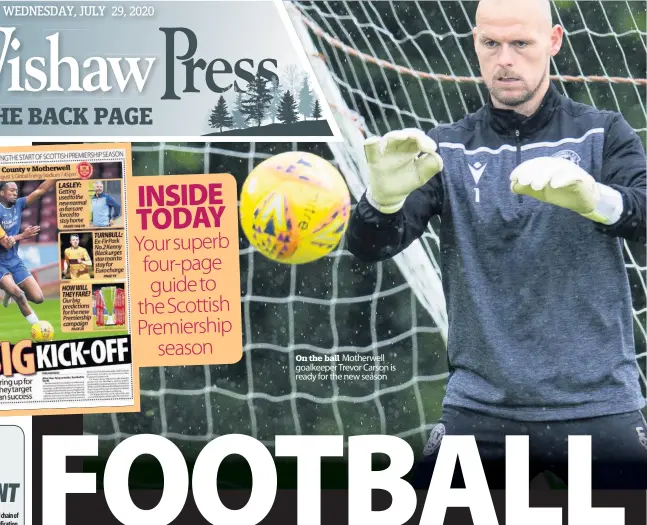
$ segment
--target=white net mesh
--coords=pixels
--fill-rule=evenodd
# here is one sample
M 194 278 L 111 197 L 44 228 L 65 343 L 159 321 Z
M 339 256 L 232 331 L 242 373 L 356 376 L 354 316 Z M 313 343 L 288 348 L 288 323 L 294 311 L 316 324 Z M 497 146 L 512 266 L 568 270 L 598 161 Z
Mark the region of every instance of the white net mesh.
M 425 308 L 421 306 L 405 276 L 392 261 L 371 266 L 357 262 L 342 246 L 325 258 L 309 265 L 293 266 L 275 264 L 259 254 L 241 237 L 241 285 L 243 297 L 244 357 L 238 364 L 226 366 L 149 368 L 141 370 L 142 412 L 137 414 L 85 416 L 85 431 L 99 434 L 103 445 L 109 448 L 133 433 L 154 432 L 170 438 L 191 454 L 215 436 L 233 432 L 249 433 L 271 446 L 277 433 L 354 433 L 377 432 L 395 434 L 406 438 L 417 434 L 438 416 L 446 372 L 443 335 Z M 134 145 L 134 170 L 139 174 L 214 173 L 226 171 L 236 175 L 240 183 L 251 169 L 269 156 L 288 150 L 308 150 L 336 162 L 325 144 L 237 144 L 215 145 L 162 143 Z M 385 378 L 372 381 L 300 380 L 296 371 L 297 355 L 361 354 L 384 355 L 384 363 L 397 366 Z
M 260 256 L 241 238 L 241 285 L 243 293 L 244 357 L 237 365 L 142 370 L 142 413 L 125 415 L 86 416 L 85 431 L 99 434 L 108 450 L 131 433 L 152 432 L 174 439 L 184 450 L 199 449 L 211 438 L 233 432 L 248 433 L 271 447 L 276 433 L 386 433 L 406 438 L 419 451 L 440 412 L 446 374 L 444 339 L 446 322 L 437 262 L 438 242 L 433 223 L 422 239 L 394 260 L 374 265 L 359 264 L 342 246 L 319 262 L 297 267 L 277 265 Z M 333 161 L 343 173 L 356 199 L 365 189 L 362 143 L 365 136 L 405 127 L 429 128 L 439 123 L 453 121 L 481 106 L 486 101 L 470 40 L 476 2 L 302 2 L 286 5 L 345 138 L 344 144 L 135 144 L 133 169 L 137 175 L 232 172 L 240 182 L 263 158 L 290 149 L 309 150 Z M 646 16 L 644 2 L 561 2 L 553 5 L 554 20 L 567 28 L 563 49 L 553 62 L 554 81 L 568 96 L 596 107 L 620 111 L 645 141 L 646 130 L 645 89 Z M 296 355 L 359 353 L 384 356 L 384 363 L 396 366 L 384 378 L 371 381 L 298 380 Z M 642 379 L 645 383 L 645 246 L 626 245 L 627 267 L 633 290 L 637 348 Z

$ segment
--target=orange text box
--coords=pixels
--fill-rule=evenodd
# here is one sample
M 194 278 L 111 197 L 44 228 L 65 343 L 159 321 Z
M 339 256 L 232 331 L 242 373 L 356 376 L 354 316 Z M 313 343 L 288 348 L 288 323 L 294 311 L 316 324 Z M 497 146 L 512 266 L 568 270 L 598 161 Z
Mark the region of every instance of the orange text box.
M 131 303 L 131 334 L 139 366 L 173 366 L 235 363 L 242 357 L 242 328 L 236 180 L 229 174 L 194 175 L 130 177 L 128 181 L 128 243 Z

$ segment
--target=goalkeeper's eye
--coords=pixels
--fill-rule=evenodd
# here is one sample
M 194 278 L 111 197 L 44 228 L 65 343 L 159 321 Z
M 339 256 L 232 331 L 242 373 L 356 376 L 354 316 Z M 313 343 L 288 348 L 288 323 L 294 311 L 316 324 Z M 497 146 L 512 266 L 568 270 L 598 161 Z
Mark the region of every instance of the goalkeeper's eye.
M 498 43 L 492 40 L 486 40 L 482 43 L 484 43 L 485 47 L 492 48 L 494 48 L 497 44 Z
M 529 44 L 528 42 L 524 41 L 516 41 L 513 43 L 516 47 L 523 48 L 524 48 L 528 46 Z

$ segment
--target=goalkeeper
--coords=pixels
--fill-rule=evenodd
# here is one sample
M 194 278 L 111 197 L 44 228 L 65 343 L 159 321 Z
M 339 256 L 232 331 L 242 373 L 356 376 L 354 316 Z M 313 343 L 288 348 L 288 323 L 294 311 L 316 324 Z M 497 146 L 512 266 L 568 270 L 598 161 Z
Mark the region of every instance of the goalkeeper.
M 592 435 L 593 487 L 647 489 L 647 426 L 641 410 L 646 404 L 640 387 L 633 331 L 632 300 L 623 255 L 623 240 L 644 242 L 646 230 L 646 158 L 641 140 L 620 114 L 577 103 L 559 94 L 549 77 L 550 60 L 560 49 L 564 29 L 552 23 L 548 0 L 516 0 L 480 0 L 473 42 L 489 97 L 487 105 L 455 123 L 434 128 L 427 135 L 417 130 L 399 130 L 365 141 L 370 184 L 352 214 L 347 233 L 348 249 L 360 260 L 371 262 L 392 258 L 421 236 L 433 216 L 440 216 L 441 267 L 449 321 L 447 341 L 449 376 L 440 422 L 433 429 L 414 482 L 427 487 L 443 435 L 475 435 L 491 488 L 504 488 L 505 435 L 530 435 L 531 474 L 549 470 L 566 481 L 568 435 Z

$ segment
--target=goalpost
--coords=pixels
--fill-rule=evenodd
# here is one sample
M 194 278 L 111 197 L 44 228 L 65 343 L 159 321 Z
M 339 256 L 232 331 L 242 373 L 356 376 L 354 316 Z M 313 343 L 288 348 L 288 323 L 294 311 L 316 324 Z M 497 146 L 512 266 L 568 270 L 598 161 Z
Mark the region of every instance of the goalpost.
M 434 222 L 422 238 L 393 260 L 369 266 L 359 263 L 341 246 L 323 260 L 304 266 L 279 265 L 263 258 L 241 238 L 241 283 L 243 295 L 244 357 L 239 364 L 227 366 L 153 368 L 142 370 L 142 413 L 85 416 L 85 431 L 99 434 L 102 445 L 109 450 L 131 434 L 148 432 L 165 435 L 187 451 L 198 450 L 217 435 L 246 432 L 272 447 L 275 434 L 386 433 L 407 439 L 420 452 L 440 412 L 446 374 L 444 347 L 447 325 L 438 261 L 438 239 Z M 328 158 L 340 168 L 355 199 L 366 189 L 366 174 L 362 144 L 366 136 L 404 127 L 427 129 L 439 123 L 455 121 L 487 100 L 470 43 L 475 2 L 346 2 L 330 2 L 289 2 L 285 4 L 345 139 L 343 143 L 324 145 L 290 144 L 135 144 L 133 170 L 139 175 L 230 171 L 240 181 L 263 159 L 289 149 L 308 150 Z M 645 141 L 647 112 L 644 103 L 646 86 L 644 56 L 647 51 L 644 2 L 584 1 L 553 4 L 554 22 L 566 26 L 565 43 L 552 65 L 553 80 L 569 96 L 600 108 L 619 110 Z M 300 378 L 295 355 L 362 354 L 384 357 L 384 363 L 395 367 L 382 379 L 352 382 L 332 380 L 310 381 Z M 646 330 L 645 246 L 625 244 L 626 264 L 632 287 L 637 351 L 639 355 L 641 381 L 646 387 Z

